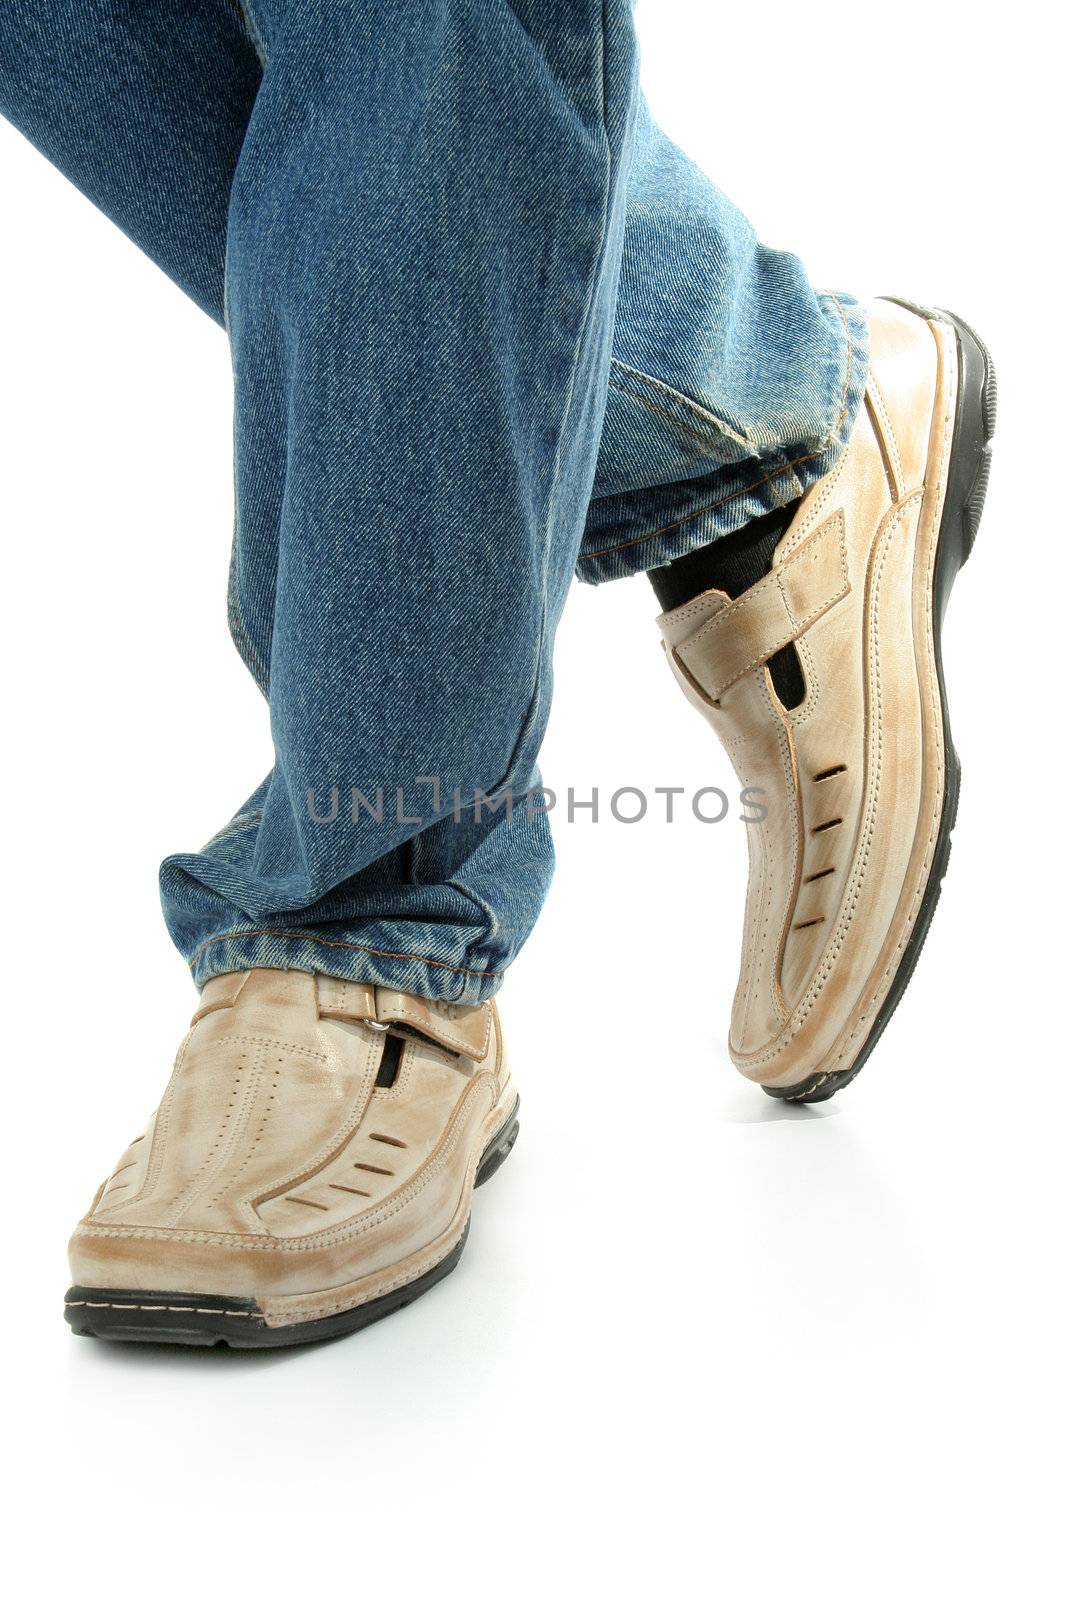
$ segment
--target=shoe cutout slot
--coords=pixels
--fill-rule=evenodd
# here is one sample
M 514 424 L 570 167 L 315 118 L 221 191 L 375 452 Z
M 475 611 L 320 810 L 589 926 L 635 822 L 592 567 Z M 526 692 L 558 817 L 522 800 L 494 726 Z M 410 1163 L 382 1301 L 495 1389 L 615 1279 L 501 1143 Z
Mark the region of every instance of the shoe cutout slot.
M 826 921 L 822 915 L 818 917 L 794 924 L 794 930 L 798 931 L 816 926 Z
M 833 865 L 817 872 L 810 874 L 803 879 L 804 884 L 809 884 L 818 881 L 835 873 L 836 869 Z
M 329 1210 L 328 1206 L 299 1197 L 295 1196 L 284 1196 L 287 1202 L 318 1210 L 324 1212 Z
M 370 1193 L 357 1188 L 342 1184 L 331 1182 L 328 1186 L 332 1189 L 348 1194 L 354 1195 L 367 1198 L 371 1197 Z
M 134 1162 L 128 1163 L 118 1169 L 112 1174 L 112 1178 L 116 1177 L 125 1171 L 130 1170 L 137 1165 L 136 1161 Z
M 844 764 L 831 767 L 815 774 L 813 781 L 819 783 L 826 781 L 847 771 L 847 767 Z
M 806 681 L 799 655 L 794 644 L 790 643 L 768 660 L 767 666 L 775 693 L 783 708 L 787 710 L 797 709 L 806 698 Z
M 377 1133 L 370 1133 L 369 1138 L 373 1141 L 378 1142 L 393 1147 L 401 1149 L 407 1149 L 406 1142 L 394 1137 Z
M 834 828 L 842 824 L 843 819 L 838 817 L 815 826 L 811 830 L 812 834 L 819 834 Z
M 389 1088 L 393 1086 L 397 1078 L 405 1046 L 405 1040 L 394 1034 L 386 1034 L 381 1060 L 376 1079 L 376 1088 Z
M 362 1162 L 356 1162 L 352 1164 L 356 1169 L 378 1175 L 389 1176 L 394 1176 L 394 1173 L 389 1169 Z

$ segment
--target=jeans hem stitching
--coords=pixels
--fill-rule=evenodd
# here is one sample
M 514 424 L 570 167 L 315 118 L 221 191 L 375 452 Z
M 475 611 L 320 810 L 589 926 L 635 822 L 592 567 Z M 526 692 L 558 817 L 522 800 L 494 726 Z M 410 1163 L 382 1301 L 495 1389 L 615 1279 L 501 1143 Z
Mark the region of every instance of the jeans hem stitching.
M 196 965 L 205 950 L 217 943 L 231 939 L 257 937 L 268 937 L 308 942 L 327 948 L 353 950 L 382 959 L 415 961 L 461 975 L 482 979 L 495 979 L 504 977 L 504 970 L 476 969 L 450 963 L 441 959 L 407 952 L 386 951 L 351 941 L 333 940 L 306 931 L 266 928 L 236 929 L 209 938 L 198 947 L 188 962 L 190 970 Z

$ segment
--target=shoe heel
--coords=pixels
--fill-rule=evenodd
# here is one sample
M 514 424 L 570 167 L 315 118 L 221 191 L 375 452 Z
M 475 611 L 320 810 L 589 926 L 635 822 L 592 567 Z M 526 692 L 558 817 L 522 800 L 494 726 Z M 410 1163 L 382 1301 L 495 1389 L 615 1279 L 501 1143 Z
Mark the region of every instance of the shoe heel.
M 951 461 L 938 553 L 937 598 L 942 617 L 954 577 L 969 557 L 977 535 L 987 493 L 998 406 L 998 386 L 995 366 L 986 344 L 968 323 L 951 311 L 924 307 L 898 297 L 887 297 L 927 321 L 937 321 L 951 326 L 955 332 L 959 364 L 959 391 Z
M 491 1178 L 507 1158 L 515 1144 L 519 1133 L 520 1125 L 518 1120 L 519 1102 L 517 1097 L 514 1107 L 508 1119 L 483 1151 L 476 1174 L 474 1187 L 480 1186 Z
M 960 368 L 960 393 L 954 438 L 951 468 L 942 523 L 942 564 L 951 562 L 953 538 L 956 544 L 954 567 L 941 580 L 942 593 L 937 596 L 943 608 L 952 579 L 971 554 L 983 511 L 991 468 L 992 442 L 996 425 L 998 394 L 996 373 L 990 353 L 980 337 L 967 323 L 951 312 L 941 310 L 932 314 L 955 330 Z

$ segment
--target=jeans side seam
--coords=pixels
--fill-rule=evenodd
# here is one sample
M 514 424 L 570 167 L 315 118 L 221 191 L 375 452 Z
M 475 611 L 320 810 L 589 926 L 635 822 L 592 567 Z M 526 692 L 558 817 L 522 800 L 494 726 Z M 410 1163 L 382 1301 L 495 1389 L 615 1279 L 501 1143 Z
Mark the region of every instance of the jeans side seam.
M 269 699 L 269 673 L 263 664 L 247 630 L 236 595 L 233 595 L 227 609 L 231 635 L 234 644 L 241 658 L 263 695 Z
M 557 529 L 559 495 L 569 421 L 573 411 L 582 354 L 588 337 L 611 231 L 613 190 L 618 167 L 608 131 L 608 65 L 606 43 L 608 24 L 608 0 L 602 0 L 599 45 L 600 89 L 599 118 L 604 137 L 606 163 L 598 239 L 566 390 L 546 501 L 545 532 L 535 669 L 530 700 L 499 787 L 504 787 L 518 770 L 531 730 L 536 726 L 541 707 L 549 607 L 547 576 Z
M 760 477 L 746 483 L 715 500 L 703 504 L 673 522 L 617 544 L 579 555 L 579 562 L 598 561 L 608 556 L 670 533 L 742 496 L 768 484 L 798 467 L 819 459 L 835 443 L 840 441 L 841 430 L 847 420 L 854 365 L 854 338 L 851 325 L 836 294 L 831 293 L 829 297 L 833 302 L 844 328 L 847 346 L 846 366 L 841 392 L 840 408 L 834 428 L 821 438 L 814 449 L 802 456 L 786 462 Z
M 671 427 L 699 445 L 702 454 L 710 456 L 714 455 L 714 447 L 708 436 L 670 413 L 665 407 L 656 405 L 653 401 L 620 383 L 612 377 L 609 381 L 609 387 L 639 405 L 653 415 L 662 419 Z M 723 429 L 723 433 L 729 436 L 729 430 Z
M 262 67 L 267 67 L 267 50 L 262 31 L 254 14 L 251 0 L 232 0 L 233 7 L 243 25 Z
M 749 450 L 756 448 L 755 441 L 734 429 L 722 419 L 690 397 L 646 373 L 614 358 L 611 365 L 629 379 L 648 386 L 673 403 L 683 408 L 706 427 Z M 610 385 L 664 418 L 691 436 L 705 442 L 705 436 L 644 396 L 630 391 L 612 378 Z
M 213 936 L 202 942 L 187 962 L 193 969 L 204 951 L 213 945 L 230 939 L 260 937 L 294 940 L 313 943 L 322 947 L 358 951 L 381 959 L 414 961 L 461 975 L 479 978 L 494 979 L 504 977 L 504 970 L 477 969 L 450 963 L 438 958 L 406 952 L 386 951 L 352 941 L 333 940 L 306 930 L 267 928 L 241 928 Z

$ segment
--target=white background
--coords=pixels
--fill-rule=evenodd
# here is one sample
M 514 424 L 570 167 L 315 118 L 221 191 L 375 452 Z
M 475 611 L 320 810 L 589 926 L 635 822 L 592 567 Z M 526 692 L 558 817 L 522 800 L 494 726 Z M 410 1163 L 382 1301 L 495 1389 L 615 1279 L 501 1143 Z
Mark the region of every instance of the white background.
M 946 302 L 975 323 L 997 356 L 1003 399 L 992 486 L 975 555 L 956 587 L 944 644 L 964 784 L 950 877 L 915 981 L 859 1083 L 823 1109 L 785 1109 L 734 1075 L 724 1045 L 740 935 L 744 867 L 741 823 L 560 826 L 557 888 L 502 998 L 525 1108 L 516 1154 L 477 1198 L 470 1245 L 457 1273 L 410 1310 L 338 1345 L 270 1356 L 158 1351 L 72 1339 L 61 1319 L 65 1235 L 160 1093 L 193 993 L 157 914 L 156 863 L 169 850 L 198 847 L 270 766 L 266 712 L 230 645 L 223 615 L 231 510 L 229 360 L 222 335 L 7 126 L 0 125 L 3 584 L 5 993 L 7 1461 L 22 1484 L 17 1544 L 35 1575 L 86 1591 L 372 1593 L 842 1595 L 1047 1595 L 1059 1591 L 1064 1408 L 1062 1181 L 1067 1124 L 1062 1031 L 1063 328 L 1059 52 L 1046 8 L 945 3 L 732 5 L 660 0 L 642 13 L 647 88 L 659 117 L 774 242 L 804 256 L 818 285 Z M 576 592 L 559 640 L 557 701 L 543 764 L 549 784 L 733 784 L 725 758 L 677 694 L 659 657 L 652 594 L 643 580 Z

